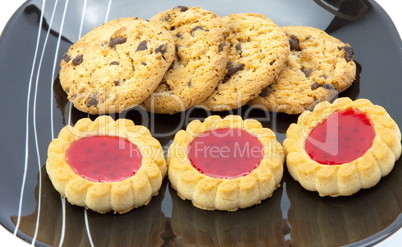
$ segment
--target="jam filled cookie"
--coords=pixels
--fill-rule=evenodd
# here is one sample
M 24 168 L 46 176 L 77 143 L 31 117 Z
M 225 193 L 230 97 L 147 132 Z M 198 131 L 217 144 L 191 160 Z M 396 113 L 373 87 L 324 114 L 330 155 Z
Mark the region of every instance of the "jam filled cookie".
M 323 31 L 313 27 L 293 26 L 282 27 L 288 37 L 291 49 L 287 64 L 280 74 L 277 80 L 262 91 L 259 96 L 252 100 L 249 104 L 255 107 L 274 112 L 283 112 L 289 114 L 298 114 L 304 111 L 313 109 L 316 104 L 323 101 L 332 99 L 341 92 L 347 89 L 354 81 L 356 77 L 356 65 L 353 60 L 354 56 L 353 48 L 334 37 L 329 35 Z
M 162 148 L 159 142 L 152 137 L 148 129 L 142 126 L 135 125 L 131 120 L 121 119 L 114 121 L 111 117 L 102 116 L 93 121 L 87 118 L 79 120 L 74 127 L 66 126 L 60 132 L 58 137 L 50 143 L 48 150 L 48 158 L 46 164 L 47 173 L 56 190 L 72 204 L 88 208 L 100 213 L 105 213 L 109 211 L 124 213 L 141 206 L 147 205 L 153 196 L 157 195 L 167 170 Z
M 76 108 L 84 112 L 95 114 L 121 112 L 139 104 L 149 96 L 157 87 L 173 60 L 175 52 L 173 38 L 169 32 L 159 25 L 139 18 L 121 18 L 106 23 L 87 33 L 75 44 L 70 47 L 60 64 L 61 68 L 59 77 L 61 85 Z
M 324 102 L 318 104 L 312 112 L 306 111 L 299 116 L 297 124 L 292 124 L 287 131 L 284 143 L 284 148 L 287 155 L 286 160 L 287 167 L 291 176 L 307 190 L 316 191 L 322 196 L 346 196 L 354 194 L 361 189 L 373 187 L 380 181 L 381 177 L 388 175 L 401 155 L 401 133 L 397 125 L 384 108 L 372 104 L 368 99 L 360 99 L 353 101 L 348 98 L 339 98 L 332 103 Z
M 289 43 L 286 35 L 283 30 L 270 20 L 263 15 L 251 14 L 232 14 L 221 18 L 222 20 L 229 29 L 228 43 L 229 47 L 229 60 L 225 77 L 221 80 L 216 89 L 202 104 L 211 111 L 222 111 L 235 109 L 244 105 L 250 100 L 258 96 L 263 88 L 275 81 L 287 60 L 289 52 Z
M 196 7 L 191 8 L 184 6 L 179 6 L 158 14 L 151 18 L 151 23 L 161 23 L 173 36 L 176 47 L 176 55 L 172 65 L 166 73 L 161 83 L 156 90 L 150 97 L 145 100 L 143 104 L 146 109 L 150 112 L 171 114 L 183 111 L 202 102 L 213 92 L 217 85 L 224 75 L 228 57 L 226 39 L 228 32 L 220 18 L 212 12 Z
M 277 142 L 274 132 L 267 128 L 263 128 L 260 122 L 250 119 L 244 120 L 239 116 L 230 115 L 223 119 L 218 116 L 210 116 L 203 122 L 197 120 L 191 121 L 186 130 L 178 131 L 168 151 L 168 174 L 170 183 L 181 198 L 191 200 L 196 207 L 208 210 L 224 210 L 231 211 L 252 206 L 271 196 L 280 183 L 283 173 L 283 166 L 284 158 L 282 146 Z

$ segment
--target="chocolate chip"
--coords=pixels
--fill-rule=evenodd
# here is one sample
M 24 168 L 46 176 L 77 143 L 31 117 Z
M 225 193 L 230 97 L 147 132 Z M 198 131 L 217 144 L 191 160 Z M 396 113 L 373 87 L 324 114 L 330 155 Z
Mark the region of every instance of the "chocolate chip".
M 146 62 L 142 62 L 140 63 L 144 66 L 147 66 L 147 63 Z
M 71 60 L 71 56 L 66 53 L 65 55 L 64 53 L 63 60 L 67 63 Z
M 78 65 L 80 65 L 83 61 L 83 55 L 81 54 L 79 55 L 77 55 L 72 61 L 73 64 L 77 66 Z
M 147 47 L 147 41 L 141 41 L 138 46 L 136 50 L 136 52 L 139 51 L 145 50 L 149 49 Z
M 110 65 L 119 65 L 121 64 L 117 61 L 113 61 L 108 65 L 112 66 Z
M 275 59 L 271 61 L 270 64 L 271 65 L 273 65 L 276 61 L 276 59 Z
M 109 44 L 110 47 L 113 47 L 120 44 L 124 44 L 127 40 L 126 38 L 117 37 L 119 38 L 111 38 Z
M 260 92 L 259 96 L 264 97 L 266 97 L 267 96 L 269 91 L 267 86 L 266 88 L 265 88 Z
M 228 73 L 229 75 L 233 75 L 235 73 L 244 69 L 245 65 L 241 63 L 235 65 L 231 62 L 228 62 L 227 67 Z
M 237 43 L 235 46 L 236 51 L 239 53 L 241 53 L 242 49 L 242 47 L 241 43 Z
M 97 93 L 93 93 L 95 94 L 92 94 L 89 100 L 88 100 L 86 105 L 88 106 L 86 107 L 96 106 L 98 103 L 97 97 Z
M 311 90 L 315 90 L 320 87 L 322 86 L 318 83 L 316 82 L 314 82 L 311 86 Z
M 295 51 L 299 51 L 301 50 L 299 45 L 299 41 L 295 35 L 291 35 L 289 40 L 290 48 L 290 49 Z
M 169 13 L 168 16 L 167 14 L 163 20 L 164 21 L 168 22 L 170 20 L 171 16 Z
M 337 49 L 342 50 L 342 48 L 345 52 L 344 57 L 346 60 L 347 61 L 352 61 L 354 57 L 354 51 L 352 47 L 350 46 L 342 46 L 344 47 L 340 47 Z
M 115 86 L 120 86 L 120 82 L 118 81 L 114 81 Z
M 197 30 L 203 30 L 205 29 L 201 26 L 198 25 L 196 26 L 193 28 L 192 28 L 191 32 L 193 32 Z
M 186 6 L 177 6 L 176 8 L 180 9 L 181 12 L 184 12 L 188 10 L 189 8 Z
M 195 26 L 196 27 L 192 28 L 191 33 L 191 35 L 194 35 L 194 32 L 198 30 L 202 30 L 208 32 L 209 32 L 209 30 L 205 30 L 202 26 L 197 26 L 199 25 Z
M 176 36 L 178 38 L 182 39 L 183 37 L 184 36 L 180 33 L 176 33 L 175 37 Z
M 189 88 L 190 87 L 191 89 L 192 85 L 192 81 L 190 79 L 187 84 Z
M 326 83 L 323 85 L 323 89 L 324 88 L 328 90 L 335 90 L 334 86 L 330 84 Z
M 166 52 L 167 46 L 166 44 L 163 44 L 159 46 L 155 49 L 156 54 L 157 53 L 162 53 L 163 56 Z
M 301 67 L 301 71 L 306 75 L 304 76 L 309 77 L 313 71 L 313 70 L 303 67 L 302 69 Z
M 223 43 L 221 44 L 220 44 L 218 48 L 218 52 L 222 52 L 225 46 L 226 48 L 227 44 Z

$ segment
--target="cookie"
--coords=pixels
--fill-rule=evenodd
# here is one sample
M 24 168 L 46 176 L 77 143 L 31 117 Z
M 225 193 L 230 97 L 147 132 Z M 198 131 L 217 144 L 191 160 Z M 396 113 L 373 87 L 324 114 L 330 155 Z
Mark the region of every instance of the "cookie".
M 336 38 L 329 35 L 323 31 L 312 27 L 293 26 L 283 27 L 283 29 L 287 34 L 291 49 L 287 64 L 279 76 L 276 82 L 263 89 L 259 96 L 255 99 L 249 102 L 249 105 L 266 110 L 274 112 L 283 112 L 289 114 L 297 114 L 301 113 L 305 110 L 311 110 L 319 102 L 332 99 L 351 85 L 355 79 L 356 75 L 356 65 L 353 60 L 354 56 L 353 48 L 348 44 L 346 44 Z
M 397 125 L 384 108 L 372 104 L 368 99 L 360 99 L 353 101 L 349 98 L 339 98 L 332 103 L 322 102 L 317 105 L 312 112 L 306 111 L 300 115 L 296 124 L 291 124 L 286 133 L 286 138 L 283 143 L 285 151 L 287 168 L 292 177 L 306 189 L 310 191 L 316 191 L 322 196 L 349 196 L 362 189 L 373 187 L 385 176 L 390 173 L 401 154 L 401 133 Z
M 113 212 L 124 213 L 141 206 L 147 205 L 153 196 L 157 195 L 167 170 L 166 162 L 163 155 L 163 150 L 159 142 L 151 136 L 150 132 L 147 128 L 134 124 L 131 120 L 121 119 L 114 121 L 110 116 L 101 116 L 92 121 L 88 118 L 81 119 L 73 126 L 68 125 L 61 130 L 57 138 L 52 141 L 48 148 L 48 158 L 46 164 L 46 170 L 55 189 L 72 204 L 88 208 L 100 213 Z
M 215 115 L 207 118 L 202 122 L 195 120 L 189 123 L 186 129 L 178 132 L 168 150 L 168 176 L 171 185 L 182 199 L 191 200 L 194 206 L 206 210 L 217 210 L 234 211 L 240 208 L 245 208 L 257 204 L 271 196 L 280 185 L 283 173 L 283 166 L 284 158 L 282 146 L 276 139 L 274 132 L 267 128 L 263 128 L 259 121 L 251 119 L 244 120 L 239 116 L 229 115 L 224 118 Z
M 235 109 L 244 105 L 250 100 L 258 96 L 263 89 L 276 80 L 278 75 L 284 66 L 289 54 L 289 43 L 286 35 L 282 29 L 273 22 L 262 15 L 252 14 L 232 14 L 222 18 L 224 23 L 229 29 L 228 43 L 229 49 L 229 59 L 225 76 L 216 89 L 202 104 L 207 108 L 213 111 L 221 111 Z
M 151 19 L 151 23 L 161 23 L 173 35 L 176 48 L 176 55 L 172 65 L 165 75 L 161 83 L 152 95 L 144 101 L 143 105 L 149 111 L 157 113 L 164 113 L 171 114 L 183 111 L 194 105 L 198 104 L 205 100 L 213 91 L 216 87 L 218 83 L 223 77 L 228 58 L 226 41 L 227 29 L 223 24 L 220 18 L 212 12 L 196 7 L 191 8 L 183 6 L 179 6 L 158 14 Z
M 68 95 L 68 98 L 78 110 L 92 114 L 120 112 L 139 104 L 153 92 L 159 84 L 164 74 L 173 61 L 175 51 L 173 39 L 170 33 L 161 26 L 139 18 L 121 18 L 106 23 L 96 28 L 85 35 L 76 43 L 70 47 L 60 64 L 61 68 L 59 76 L 61 85 Z

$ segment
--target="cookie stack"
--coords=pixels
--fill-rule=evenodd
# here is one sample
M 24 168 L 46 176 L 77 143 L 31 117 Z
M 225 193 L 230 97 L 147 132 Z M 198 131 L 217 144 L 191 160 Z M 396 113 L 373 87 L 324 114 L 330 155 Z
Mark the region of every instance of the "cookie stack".
M 265 110 L 297 114 L 312 108 L 319 102 L 332 99 L 338 93 L 348 88 L 355 79 L 356 69 L 352 47 L 318 29 L 309 27 L 280 27 L 263 15 L 255 14 L 232 14 L 222 17 L 198 7 L 179 6 L 157 14 L 148 21 L 140 18 L 122 18 L 105 23 L 86 34 L 68 50 L 61 62 L 60 82 L 69 99 L 77 109 L 91 114 L 118 113 L 141 104 L 148 111 L 157 113 L 172 114 L 186 110 L 193 106 L 202 107 L 212 111 L 224 111 L 238 108 L 246 104 Z

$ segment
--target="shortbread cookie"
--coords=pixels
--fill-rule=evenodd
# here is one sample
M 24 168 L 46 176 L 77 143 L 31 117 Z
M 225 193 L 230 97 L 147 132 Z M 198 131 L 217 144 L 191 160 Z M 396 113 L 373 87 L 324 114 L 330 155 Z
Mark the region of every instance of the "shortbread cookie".
M 284 158 L 282 146 L 278 143 L 272 130 L 262 127 L 260 122 L 250 119 L 244 120 L 239 116 L 229 115 L 223 119 L 218 116 L 210 116 L 203 122 L 196 120 L 190 122 L 186 129 L 178 132 L 168 150 L 168 174 L 170 183 L 181 198 L 191 200 L 196 207 L 207 210 L 224 210 L 231 211 L 252 206 L 271 196 L 280 183 L 283 173 L 283 166 Z
M 353 48 L 349 45 L 329 35 L 323 31 L 312 27 L 290 26 L 283 28 L 289 39 L 291 50 L 287 65 L 280 74 L 276 82 L 270 85 L 261 92 L 260 96 L 248 103 L 255 107 L 275 112 L 282 112 L 290 114 L 298 114 L 304 111 L 313 109 L 316 104 L 325 100 L 331 100 L 338 94 L 348 88 L 354 82 L 356 75 L 356 65 L 353 60 L 354 56 Z
M 276 80 L 278 75 L 284 66 L 289 54 L 289 44 L 288 39 L 283 30 L 265 16 L 256 14 L 232 14 L 222 18 L 224 25 L 229 28 L 229 35 L 228 39 L 229 51 L 229 59 L 226 74 L 223 80 L 221 80 L 216 89 L 202 104 L 207 108 L 213 111 L 221 111 L 235 109 L 244 105 L 250 100 L 258 96 L 263 89 Z
M 339 98 L 332 103 L 322 102 L 315 107 L 313 112 L 306 111 L 300 115 L 296 124 L 292 124 L 286 133 L 286 138 L 284 142 L 284 148 L 287 155 L 286 163 L 291 176 L 301 184 L 306 190 L 316 191 L 322 196 L 346 196 L 354 194 L 361 189 L 373 187 L 385 176 L 390 173 L 401 154 L 401 133 L 397 125 L 384 108 L 372 104 L 368 99 L 360 99 L 353 101 L 348 98 Z
M 173 35 L 176 47 L 176 56 L 172 65 L 165 75 L 161 83 L 153 94 L 145 100 L 144 105 L 147 110 L 152 112 L 172 114 L 183 111 L 194 105 L 198 104 L 205 100 L 213 91 L 224 75 L 228 57 L 226 44 L 227 28 L 223 26 L 221 19 L 214 14 L 198 7 L 191 8 L 183 6 L 177 7 L 158 14 L 151 19 L 151 23 L 161 23 Z
M 73 102 L 75 107 L 79 110 L 93 114 L 120 112 L 139 104 L 153 92 L 159 84 L 164 74 L 173 61 L 175 51 L 173 39 L 170 33 L 160 25 L 137 18 L 123 18 L 108 22 L 84 35 L 78 42 L 70 47 L 60 64 L 60 83 L 68 95 L 68 99 Z
M 142 126 L 135 125 L 131 120 L 121 119 L 114 121 L 110 116 L 102 116 L 93 121 L 88 118 L 80 119 L 74 126 L 66 126 L 60 132 L 58 137 L 50 143 L 48 150 L 48 158 L 46 164 L 46 168 L 50 178 L 56 190 L 72 204 L 88 208 L 100 213 L 105 213 L 109 211 L 124 213 L 141 206 L 147 205 L 153 196 L 157 195 L 167 170 L 162 148 L 159 142 L 152 137 L 148 129 Z

